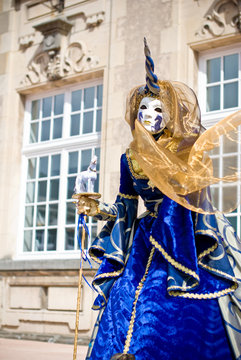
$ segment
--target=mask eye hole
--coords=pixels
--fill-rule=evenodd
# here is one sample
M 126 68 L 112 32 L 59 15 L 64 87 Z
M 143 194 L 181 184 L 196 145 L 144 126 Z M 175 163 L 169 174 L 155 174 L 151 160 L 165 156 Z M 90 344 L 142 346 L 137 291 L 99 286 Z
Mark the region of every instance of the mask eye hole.
M 156 112 L 161 113 L 162 113 L 162 109 L 160 107 L 156 107 L 155 110 Z
M 146 105 L 143 105 L 139 108 L 141 109 L 144 110 L 142 109 L 147 109 Z

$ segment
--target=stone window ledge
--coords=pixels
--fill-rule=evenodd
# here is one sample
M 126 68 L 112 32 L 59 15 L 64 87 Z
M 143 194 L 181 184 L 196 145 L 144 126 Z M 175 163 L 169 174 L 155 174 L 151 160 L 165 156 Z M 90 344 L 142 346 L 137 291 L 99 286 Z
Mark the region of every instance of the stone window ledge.
M 80 260 L 76 259 L 60 259 L 52 260 L 54 259 L 39 260 L 33 259 L 35 260 L 22 260 L 0 259 L 0 272 L 9 271 L 26 271 L 53 270 L 65 271 L 66 270 L 78 270 L 80 266 Z M 91 266 L 87 262 L 83 262 L 83 270 L 91 270 Z M 92 262 L 92 269 L 97 269 L 99 265 Z

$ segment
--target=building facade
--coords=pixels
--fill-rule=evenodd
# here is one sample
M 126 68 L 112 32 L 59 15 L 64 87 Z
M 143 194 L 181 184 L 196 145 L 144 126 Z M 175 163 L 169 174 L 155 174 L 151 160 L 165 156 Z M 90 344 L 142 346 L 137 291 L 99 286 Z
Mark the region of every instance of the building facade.
M 75 326 L 75 316 L 80 256 L 77 238 L 77 216 L 71 198 L 77 173 L 86 169 L 94 154 L 98 157 L 96 189 L 106 202 L 113 202 L 118 191 L 119 177 L 119 159 L 131 140 L 131 133 L 125 120 L 125 100 L 129 90 L 145 81 L 143 46 L 143 36 L 147 38 L 156 66 L 155 71 L 161 79 L 184 81 L 197 92 L 203 116 L 203 125 L 209 127 L 230 113 L 241 108 L 241 4 L 239 0 L 67 0 L 63 1 L 53 0 L 0 0 L 0 190 L 1 196 L 0 213 L 0 334 L 19 334 L 52 337 L 73 337 Z M 88 341 L 96 316 L 90 307 L 95 295 L 84 280 L 82 286 L 79 332 L 80 339 Z M 225 163 L 240 164 L 241 150 L 237 144 L 235 148 L 221 148 L 220 153 L 213 155 L 220 164 L 220 172 Z M 240 188 L 230 186 L 223 189 L 217 187 L 215 193 L 221 203 L 228 200 L 228 195 L 232 190 L 240 199 Z M 241 235 L 241 213 L 239 208 L 227 217 Z M 89 218 L 87 222 L 89 231 L 85 246 L 92 240 L 101 226 Z M 87 282 L 91 282 L 96 265 L 84 262 L 84 275 Z

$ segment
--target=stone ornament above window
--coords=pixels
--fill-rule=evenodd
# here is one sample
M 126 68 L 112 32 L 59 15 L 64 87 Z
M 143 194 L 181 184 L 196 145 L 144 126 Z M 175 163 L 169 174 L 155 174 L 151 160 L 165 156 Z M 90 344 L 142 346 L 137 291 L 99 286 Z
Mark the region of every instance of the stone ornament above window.
M 20 49 L 25 49 L 33 45 L 34 41 L 35 34 L 33 33 L 25 35 L 19 37 L 18 42 L 19 40 L 19 45 Z
M 73 25 L 66 20 L 61 18 L 57 18 L 53 20 L 34 26 L 36 30 L 41 32 L 44 37 L 35 54 L 27 66 L 27 70 L 19 86 L 23 87 L 60 79 L 64 77 L 85 71 L 87 71 L 97 66 L 99 62 L 97 57 L 90 54 L 84 42 L 80 41 L 76 41 L 72 43 L 68 43 L 67 36 L 72 26 Z
M 205 15 L 205 19 L 200 29 L 194 34 L 198 37 L 204 38 L 223 36 L 221 35 L 237 32 L 241 32 L 241 0 L 219 0 L 214 2 Z
M 22 82 L 21 81 L 20 86 L 27 86 L 49 81 L 57 80 L 69 75 L 71 75 L 85 71 L 87 71 L 97 66 L 99 62 L 98 58 L 89 54 L 84 43 L 79 41 L 71 44 L 65 48 L 61 48 L 61 51 L 57 53 L 53 51 L 49 52 L 45 51 L 35 56 L 30 62 L 27 68 L 27 71 Z
M 90 15 L 86 17 L 86 25 L 88 28 L 92 28 L 100 25 L 104 20 L 104 12 L 102 11 L 95 14 L 91 15 Z

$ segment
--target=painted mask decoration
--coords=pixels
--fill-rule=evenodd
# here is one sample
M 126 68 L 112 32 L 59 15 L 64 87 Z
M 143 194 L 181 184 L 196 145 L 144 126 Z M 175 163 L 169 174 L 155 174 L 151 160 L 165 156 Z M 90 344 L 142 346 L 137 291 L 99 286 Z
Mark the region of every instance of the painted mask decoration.
M 143 125 L 146 129 L 146 130 L 152 134 L 154 134 L 158 133 L 164 129 L 166 124 L 163 118 L 162 109 L 162 105 L 160 100 L 156 98 L 148 97 L 144 97 L 141 101 L 139 107 L 137 118 Z

